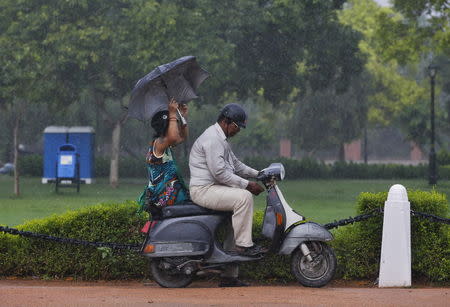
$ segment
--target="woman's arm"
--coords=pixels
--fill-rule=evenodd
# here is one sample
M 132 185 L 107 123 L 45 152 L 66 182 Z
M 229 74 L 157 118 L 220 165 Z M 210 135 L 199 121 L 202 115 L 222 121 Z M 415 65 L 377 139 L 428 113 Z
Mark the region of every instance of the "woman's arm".
M 157 156 L 161 156 L 168 147 L 175 145 L 182 142 L 183 138 L 181 137 L 179 127 L 177 115 L 178 104 L 175 99 L 172 98 L 169 103 L 168 109 L 169 113 L 168 123 L 168 127 L 165 135 L 158 138 L 154 145 L 154 151 Z

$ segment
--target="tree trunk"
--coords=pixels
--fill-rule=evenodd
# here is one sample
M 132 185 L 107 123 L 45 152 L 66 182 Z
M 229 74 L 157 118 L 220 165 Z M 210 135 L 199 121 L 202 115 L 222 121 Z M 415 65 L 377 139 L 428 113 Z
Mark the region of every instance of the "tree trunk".
M 19 130 L 20 118 L 19 114 L 16 114 L 15 123 L 14 121 L 13 138 L 14 158 L 13 162 L 14 166 L 14 193 L 16 196 L 20 196 L 20 187 L 19 174 L 20 176 L 19 169 L 19 149 L 18 138 Z
M 368 140 L 367 131 L 367 127 L 364 127 L 364 163 L 367 164 L 368 164 Z
M 338 160 L 342 162 L 345 162 L 345 147 L 344 143 L 341 143 L 339 146 L 339 151 Z
M 118 187 L 119 173 L 119 167 L 120 145 L 120 139 L 122 121 L 118 121 L 114 123 L 114 125 L 112 133 L 111 154 L 110 171 L 110 179 L 109 177 L 111 187 L 116 188 Z

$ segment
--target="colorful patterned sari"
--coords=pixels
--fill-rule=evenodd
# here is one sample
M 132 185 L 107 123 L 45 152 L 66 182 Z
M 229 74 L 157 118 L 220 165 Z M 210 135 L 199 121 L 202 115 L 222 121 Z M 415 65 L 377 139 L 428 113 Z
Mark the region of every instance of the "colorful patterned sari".
M 149 183 L 145 190 L 141 195 L 139 199 L 139 203 L 141 207 L 141 211 L 151 209 L 150 206 L 152 206 L 160 209 L 166 206 L 178 205 L 189 199 L 189 192 L 184 183 L 182 178 L 178 173 L 178 169 L 172 154 L 171 147 L 167 148 L 162 157 L 156 157 L 153 151 L 155 141 L 153 141 L 146 157 L 147 168 L 149 177 Z

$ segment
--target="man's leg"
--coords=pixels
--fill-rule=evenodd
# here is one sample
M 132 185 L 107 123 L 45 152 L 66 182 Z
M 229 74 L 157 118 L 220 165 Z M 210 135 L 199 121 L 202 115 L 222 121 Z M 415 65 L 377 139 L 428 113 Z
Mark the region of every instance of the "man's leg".
M 252 238 L 253 203 L 253 198 L 251 193 L 247 190 L 219 185 L 210 185 L 206 186 L 192 186 L 190 189 L 191 198 L 193 202 L 199 205 L 210 209 L 222 211 L 233 211 L 232 224 L 234 233 L 235 243 L 238 246 L 245 247 L 249 247 L 253 245 Z
M 225 227 L 226 227 L 226 236 L 223 245 L 224 250 L 227 251 L 233 250 L 235 247 L 234 232 L 232 227 L 231 220 L 228 220 Z M 221 277 L 226 278 L 237 278 L 239 273 L 239 268 L 238 264 L 234 263 L 231 263 L 227 265 L 226 264 L 225 269 L 221 275 Z

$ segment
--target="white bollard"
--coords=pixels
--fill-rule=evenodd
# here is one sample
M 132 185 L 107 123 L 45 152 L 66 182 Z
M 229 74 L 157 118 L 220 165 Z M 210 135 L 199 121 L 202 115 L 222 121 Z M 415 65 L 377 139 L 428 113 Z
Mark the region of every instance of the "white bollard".
M 389 191 L 387 201 L 385 202 L 384 213 L 382 241 L 379 278 L 379 287 L 407 287 L 411 286 L 411 243 L 410 234 L 411 230 L 410 223 L 410 205 L 405 187 L 397 183 L 391 187 Z

